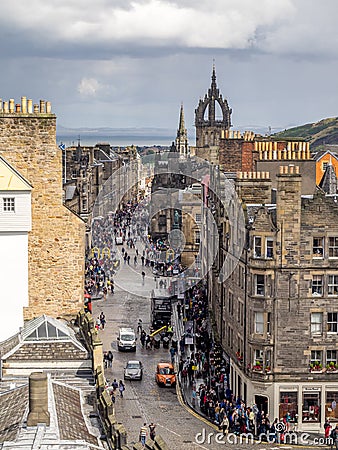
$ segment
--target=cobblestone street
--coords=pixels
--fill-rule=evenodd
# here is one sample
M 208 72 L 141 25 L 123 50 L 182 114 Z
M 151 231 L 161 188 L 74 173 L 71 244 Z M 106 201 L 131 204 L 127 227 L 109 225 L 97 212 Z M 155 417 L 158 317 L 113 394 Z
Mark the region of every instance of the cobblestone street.
M 107 299 L 93 300 L 93 315 L 94 319 L 103 311 L 106 317 L 107 322 L 104 330 L 99 331 L 105 352 L 112 348 L 114 356 L 112 368 L 107 368 L 105 372 L 107 380 L 110 385 L 114 379 L 123 381 L 123 370 L 128 360 L 136 359 L 142 361 L 144 368 L 144 373 L 142 381 L 125 381 L 126 387 L 123 399 L 116 395 L 115 412 L 118 421 L 123 423 L 127 431 L 129 442 L 138 442 L 139 431 L 144 422 L 148 424 L 152 422 L 156 423 L 156 433 L 161 435 L 171 449 L 184 450 L 230 448 L 228 449 L 251 448 L 270 450 L 280 448 L 276 444 L 241 442 L 233 435 L 229 437 L 230 443 L 223 443 L 219 434 L 217 443 L 216 434 L 220 432 L 217 427 L 198 415 L 184 404 L 180 391 L 172 388 L 160 388 L 155 381 L 155 374 L 156 364 L 160 361 L 170 361 L 170 355 L 168 350 L 163 348 L 150 350 L 143 348 L 138 339 L 136 353 L 118 352 L 117 347 L 118 328 L 124 326 L 132 327 L 136 331 L 138 318 L 142 319 L 144 328 L 148 331 L 150 323 L 150 290 L 155 287 L 154 279 L 150 268 L 121 264 L 120 268 L 115 277 L 115 294 L 108 294 Z M 142 270 L 146 271 L 145 282 L 143 286 L 141 274 Z M 281 448 L 292 448 L 288 445 L 282 445 Z M 301 448 L 314 448 L 304 446 Z

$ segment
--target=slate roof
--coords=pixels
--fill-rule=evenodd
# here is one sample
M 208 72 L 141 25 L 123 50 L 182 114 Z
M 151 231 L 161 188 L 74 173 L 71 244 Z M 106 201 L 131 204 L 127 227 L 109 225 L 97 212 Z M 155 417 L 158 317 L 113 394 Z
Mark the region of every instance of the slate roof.
M 335 171 L 335 169 L 331 162 L 326 166 L 326 167 L 325 171 L 321 180 L 319 184 L 319 186 L 326 194 L 330 194 L 330 195 L 338 193 L 337 192 L 337 177 Z
M 60 432 L 60 438 L 63 440 L 79 440 L 83 439 L 88 442 L 94 445 L 98 443 L 97 438 L 90 433 L 84 420 L 82 413 L 80 392 L 77 390 L 58 383 L 53 383 L 53 391 L 56 401 L 55 403 L 58 423 L 58 425 Z
M 95 448 L 104 448 L 96 436 L 100 436 L 100 430 L 90 430 L 82 411 L 82 402 L 80 390 L 49 379 L 48 383 L 49 395 L 49 400 L 50 426 L 40 425 L 36 427 L 26 427 L 26 421 L 29 407 L 28 384 L 12 390 L 0 395 L 0 443 L 3 449 L 12 449 L 19 448 L 27 450 L 32 450 L 37 448 L 42 449 L 64 450 L 68 449 L 81 450 L 87 450 Z M 38 440 L 40 447 L 35 447 Z
M 326 150 L 321 150 L 316 153 L 315 153 L 313 157 L 315 161 L 319 161 L 321 158 L 327 154 L 328 154 L 332 157 L 338 160 L 338 156 L 336 152 L 332 151 L 329 149 L 324 149 Z M 330 146 L 325 146 L 328 147 Z
M 69 349 L 72 347 L 78 350 L 82 354 L 87 354 L 86 350 L 77 339 L 74 332 L 67 324 L 60 320 L 44 315 L 25 323 L 24 327 L 19 335 L 19 342 L 14 346 L 5 354 L 2 357 L 3 360 L 10 358 L 14 353 L 19 352 L 21 347 L 26 347 L 34 345 L 44 345 L 49 342 L 57 344 L 59 343 L 68 344 Z M 32 358 L 33 353 L 31 353 L 29 358 Z
M 27 411 L 28 403 L 28 386 L 26 385 L 12 390 L 0 395 L 0 443 L 7 441 L 14 441 L 19 433 L 23 420 L 24 415 Z

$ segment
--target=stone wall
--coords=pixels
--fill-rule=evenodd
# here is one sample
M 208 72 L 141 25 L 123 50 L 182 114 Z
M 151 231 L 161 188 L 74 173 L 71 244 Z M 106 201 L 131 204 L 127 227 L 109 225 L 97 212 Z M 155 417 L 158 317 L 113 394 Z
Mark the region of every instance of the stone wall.
M 45 314 L 55 317 L 70 317 L 76 315 L 83 303 L 85 235 L 85 225 L 82 220 L 62 205 L 62 155 L 56 144 L 56 116 L 50 112 L 50 107 L 47 114 L 44 103 L 34 106 L 34 112 L 30 112 L 22 106 L 18 113 L 3 107 L 1 101 L 0 110 L 0 154 L 24 176 L 33 187 L 32 192 L 32 230 L 29 234 L 29 305 L 24 311 L 24 318 L 28 320 Z

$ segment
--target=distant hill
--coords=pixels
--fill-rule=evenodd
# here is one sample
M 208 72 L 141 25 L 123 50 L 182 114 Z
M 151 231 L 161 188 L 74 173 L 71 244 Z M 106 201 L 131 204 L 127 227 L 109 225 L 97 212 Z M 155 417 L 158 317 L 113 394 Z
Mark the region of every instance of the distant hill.
M 338 145 L 338 117 L 333 118 L 328 118 L 320 120 L 319 122 L 307 124 L 300 126 L 284 130 L 284 131 L 276 133 L 273 136 L 280 139 L 286 139 L 295 140 L 298 138 L 305 139 L 311 143 L 311 148 L 314 149 L 320 147 L 324 145 Z

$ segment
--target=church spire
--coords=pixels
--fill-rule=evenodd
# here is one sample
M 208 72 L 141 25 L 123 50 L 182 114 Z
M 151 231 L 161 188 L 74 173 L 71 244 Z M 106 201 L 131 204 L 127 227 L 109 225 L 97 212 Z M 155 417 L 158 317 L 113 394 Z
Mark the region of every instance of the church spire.
M 216 76 L 215 63 L 213 63 L 212 76 L 211 91 L 213 92 L 217 89 Z
M 183 133 L 185 129 L 184 111 L 183 107 L 183 103 L 181 103 L 180 114 L 179 123 L 179 127 L 178 129 L 179 133 Z
M 187 130 L 185 127 L 185 125 L 183 103 L 181 103 L 179 119 L 179 124 L 177 132 L 176 142 L 175 142 L 177 150 L 181 155 L 187 155 L 188 153 L 188 143 Z

